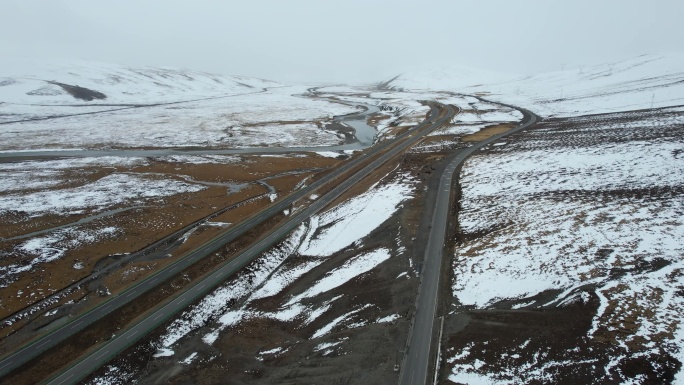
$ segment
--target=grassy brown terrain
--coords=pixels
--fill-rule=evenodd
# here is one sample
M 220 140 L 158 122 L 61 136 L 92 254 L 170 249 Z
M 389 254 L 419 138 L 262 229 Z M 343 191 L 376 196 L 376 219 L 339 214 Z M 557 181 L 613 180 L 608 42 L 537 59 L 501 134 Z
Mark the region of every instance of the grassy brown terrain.
M 465 135 L 460 139 L 465 142 L 477 142 L 482 141 L 491 137 L 498 134 L 504 133 L 508 131 L 515 126 L 511 124 L 500 124 L 484 128 L 477 132 L 469 135 Z
M 245 186 L 235 193 L 225 186 L 209 186 L 196 193 L 178 194 L 153 203 L 150 207 L 138 208 L 88 223 L 89 229 L 115 226 L 118 230 L 115 236 L 69 249 L 63 257 L 48 263 L 38 265 L 27 273 L 19 274 L 13 284 L 0 289 L 0 317 L 6 317 L 71 284 L 87 277 L 95 270 L 116 260 L 117 256 L 143 249 L 156 240 L 162 238 L 223 208 L 253 198 L 263 197 L 246 202 L 214 218 L 214 222 L 238 223 L 272 203 L 265 195 L 269 189 L 255 181 L 271 177 L 266 182 L 275 189 L 279 197 L 289 194 L 303 180 L 316 174 L 312 171 L 303 173 L 299 170 L 324 170 L 340 160 L 314 156 L 279 158 L 254 156 L 246 158 L 244 162 L 224 164 L 188 164 L 156 162 L 147 166 L 125 169 L 81 170 L 88 178 L 84 178 L 84 183 L 115 172 L 128 172 L 153 178 L 164 177 L 175 178 L 188 182 L 241 183 Z M 97 305 L 109 296 L 101 293 L 116 294 L 145 276 L 174 261 L 180 256 L 225 230 L 215 226 L 199 226 L 186 241 L 169 255 L 158 256 L 152 261 L 134 261 L 116 270 L 105 279 L 94 282 L 64 297 L 47 309 L 8 325 L 2 324 L 3 341 L 0 345 L 0 351 L 7 351 L 42 332 L 44 326 Z M 35 230 L 72 222 L 81 218 L 59 218 L 48 216 L 35 218 L 30 222 Z M 0 251 L 12 256 L 17 245 L 28 239 L 0 242 Z M 63 307 L 55 316 L 41 317 L 42 313 L 73 300 L 77 302 L 65 312 Z M 22 232 L 22 222 L 11 225 L 4 223 L 3 235 L 11 236 Z M 11 257 L 3 263 L 13 263 Z M 73 268 L 77 264 L 81 265 L 79 269 Z M 33 320 L 39 321 L 32 327 Z

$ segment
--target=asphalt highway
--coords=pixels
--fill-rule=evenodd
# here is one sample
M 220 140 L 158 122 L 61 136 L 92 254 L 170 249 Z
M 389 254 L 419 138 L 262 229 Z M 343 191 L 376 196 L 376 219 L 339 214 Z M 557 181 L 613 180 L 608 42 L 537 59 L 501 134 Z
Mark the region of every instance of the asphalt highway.
M 527 110 L 506 105 L 505 106 L 515 108 L 523 113 L 524 117 L 521 125 L 507 132 L 493 136 L 470 147 L 458 150 L 448 164 L 440 178 L 439 188 L 432 218 L 431 229 L 426 247 L 421 275 L 421 281 L 416 303 L 416 309 L 412 326 L 409 333 L 409 345 L 403 359 L 399 380 L 399 385 L 418 385 L 425 384 L 431 376 L 429 369 L 433 336 L 433 329 L 435 325 L 440 273 L 445 242 L 445 235 L 449 219 L 451 190 L 463 162 L 470 156 L 482 148 L 502 138 L 525 129 L 536 123 L 538 117 Z
M 79 381 L 175 314 L 179 312 L 220 284 L 227 278 L 252 261 L 269 247 L 276 243 L 316 212 L 327 205 L 382 164 L 419 141 L 425 134 L 447 122 L 456 114 L 456 107 L 431 104 L 431 112 L 425 121 L 396 138 L 370 148 L 366 154 L 342 166 L 326 177 L 293 194 L 232 229 L 208 242 L 188 255 L 86 313 L 39 339 L 21 348 L 0 362 L 0 376 L 5 375 L 50 348 L 118 309 L 199 260 L 211 254 L 250 229 L 288 208 L 295 201 L 310 194 L 324 185 L 334 181 L 351 169 L 377 156 L 377 158 L 345 180 L 336 181 L 337 185 L 329 192 L 321 196 L 308 207 L 295 215 L 258 242 L 199 282 L 185 290 L 148 316 L 111 339 L 102 346 L 48 381 L 49 384 L 69 384 Z

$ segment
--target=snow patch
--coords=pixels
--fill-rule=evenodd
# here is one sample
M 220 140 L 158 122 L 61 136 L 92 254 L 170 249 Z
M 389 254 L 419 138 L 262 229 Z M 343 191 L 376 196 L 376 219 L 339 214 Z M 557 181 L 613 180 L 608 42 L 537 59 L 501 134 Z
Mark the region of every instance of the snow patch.
M 412 183 L 393 182 L 382 186 L 374 187 L 362 195 L 353 198 L 327 212 L 311 217 L 312 228 L 308 233 L 299 251 L 301 255 L 316 256 L 329 256 L 351 245 L 371 232 L 391 217 L 398 209 L 401 203 L 410 198 L 415 188 Z M 321 229 L 316 233 L 317 228 Z

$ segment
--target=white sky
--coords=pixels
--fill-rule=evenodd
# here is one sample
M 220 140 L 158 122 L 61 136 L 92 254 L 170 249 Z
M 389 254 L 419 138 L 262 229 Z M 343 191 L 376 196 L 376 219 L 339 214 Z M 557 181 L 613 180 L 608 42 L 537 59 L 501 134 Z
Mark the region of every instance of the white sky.
M 383 80 L 406 69 L 420 67 L 441 67 L 450 63 L 521 74 L 624 59 L 642 54 L 684 50 L 681 18 L 684 13 L 684 0 L 645 1 L 641 0 L 470 0 L 466 1 L 282 0 L 126 0 L 106 1 L 84 0 L 0 0 L 0 55 L 46 57 L 75 58 L 125 64 L 183 67 L 219 73 L 253 76 L 288 82 L 369 82 Z

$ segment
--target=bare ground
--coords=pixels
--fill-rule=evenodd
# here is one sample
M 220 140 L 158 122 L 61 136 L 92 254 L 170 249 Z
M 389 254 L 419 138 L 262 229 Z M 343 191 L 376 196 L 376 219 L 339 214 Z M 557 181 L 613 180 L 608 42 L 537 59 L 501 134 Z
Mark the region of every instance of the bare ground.
M 186 164 L 159 162 L 130 170 L 82 170 L 81 175 L 88 175 L 79 183 L 87 183 L 114 172 L 130 172 L 138 174 L 164 174 L 183 180 L 178 174 L 197 181 L 247 183 L 240 191 L 230 193 L 226 186 L 209 186 L 198 193 L 176 195 L 154 203 L 153 207 L 136 209 L 92 222 L 87 225 L 92 228 L 115 226 L 121 230 L 112 238 L 70 249 L 63 258 L 37 266 L 29 272 L 19 275 L 13 284 L 0 289 L 0 317 L 7 317 L 72 283 L 87 277 L 95 270 L 115 261 L 125 254 L 144 249 L 152 242 L 162 238 L 223 208 L 268 193 L 267 188 L 253 181 L 271 177 L 268 181 L 281 197 L 290 193 L 297 184 L 306 178 L 317 176 L 314 171 L 299 173 L 303 169 L 320 171 L 340 161 L 335 159 L 309 156 L 298 158 L 247 157 L 245 162 L 237 164 Z M 0 344 L 0 351 L 5 351 L 43 332 L 46 325 L 59 322 L 64 317 L 82 312 L 106 299 L 105 293 L 116 294 L 145 276 L 174 261 L 179 256 L 217 235 L 223 228 L 211 226 L 200 226 L 185 242 L 172 252 L 132 261 L 103 279 L 98 280 L 68 295 L 34 315 L 2 326 L 3 340 Z M 264 197 L 238 206 L 213 219 L 217 222 L 237 223 L 271 203 Z M 48 228 L 81 219 L 49 216 L 33 219 L 30 223 L 34 230 Z M 4 223 L 2 234 L 13 235 L 26 231 L 24 221 L 11 224 Z M 0 242 L 0 249 L 11 257 L 17 244 L 26 240 Z M 60 309 L 54 315 L 42 316 L 53 309 Z M 72 300 L 76 300 L 73 305 L 59 306 Z M 3 263 L 13 263 L 12 258 L 6 258 Z M 78 262 L 80 269 L 73 269 Z M 21 287 L 19 296 L 16 287 Z

